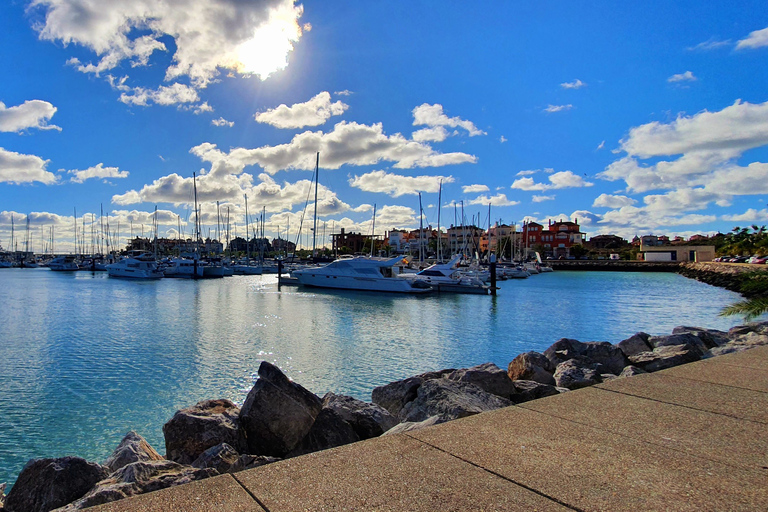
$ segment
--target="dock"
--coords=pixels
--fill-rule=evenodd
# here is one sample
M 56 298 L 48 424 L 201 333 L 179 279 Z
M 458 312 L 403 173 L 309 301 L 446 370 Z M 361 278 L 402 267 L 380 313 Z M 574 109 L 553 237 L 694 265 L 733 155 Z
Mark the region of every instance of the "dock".
M 93 512 L 190 511 L 219 510 L 273 512 L 328 510 L 422 511 L 449 510 L 527 511 L 748 510 L 768 510 L 768 345 L 652 373 L 620 379 L 411 432 L 381 437 L 291 459 L 234 474 L 224 475 L 96 507 Z

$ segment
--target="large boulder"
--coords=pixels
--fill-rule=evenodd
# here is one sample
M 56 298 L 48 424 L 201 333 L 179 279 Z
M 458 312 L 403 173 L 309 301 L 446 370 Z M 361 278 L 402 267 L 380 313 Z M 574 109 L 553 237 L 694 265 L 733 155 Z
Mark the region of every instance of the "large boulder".
M 361 440 L 378 437 L 396 425 L 398 421 L 391 413 L 379 405 L 367 403 L 349 396 L 333 394 L 329 392 L 323 398 L 322 407 L 334 410 L 346 422 L 350 425 Z
M 701 358 L 698 353 L 686 345 L 670 345 L 666 346 L 659 346 L 652 351 L 640 353 L 630 357 L 631 364 L 647 372 L 652 372 L 700 360 Z
M 509 363 L 507 371 L 508 376 L 512 381 L 523 380 L 535 381 L 543 384 L 554 385 L 555 381 L 553 375 L 555 367 L 552 364 L 544 355 L 534 351 L 531 351 L 521 354 L 516 357 Z
M 559 394 L 560 392 L 556 386 L 528 380 L 519 380 L 514 381 L 515 393 L 511 396 L 511 400 L 514 404 L 518 404 L 545 397 Z
M 558 386 L 572 390 L 590 386 L 602 382 L 601 373 L 603 373 L 602 366 L 598 363 L 593 363 L 586 359 L 580 358 L 574 358 L 559 364 L 555 370 L 554 377 Z
M 507 373 L 494 364 L 489 362 L 469 368 L 457 370 L 447 375 L 447 379 L 472 384 L 487 392 L 503 398 L 508 399 L 514 390 L 511 380 Z
M 628 357 L 643 352 L 652 350 L 652 347 L 648 344 L 649 334 L 642 332 L 638 332 L 629 338 L 622 341 L 617 344 L 618 348 Z
M 599 363 L 603 365 L 608 373 L 619 374 L 626 365 L 629 364 L 627 358 L 619 347 L 617 347 L 607 342 L 588 342 L 584 343 L 577 340 L 564 338 L 557 341 L 544 352 L 544 356 L 555 366 L 574 358 L 584 358 L 594 363 Z
M 217 470 L 210 468 L 200 469 L 181 465 L 170 460 L 154 461 L 135 462 L 127 465 L 100 482 L 89 492 L 81 498 L 56 512 L 69 512 L 83 509 L 133 496 L 195 481 L 217 475 Z
M 421 429 L 449 421 L 444 418 L 436 415 L 419 422 L 402 422 L 386 432 L 384 435 L 392 435 L 400 433 L 409 432 Z
M 226 443 L 221 443 L 208 449 L 199 456 L 191 465 L 197 469 L 211 468 L 215 469 L 219 474 L 234 472 L 241 470 L 240 463 L 240 454 L 232 447 Z
M 648 340 L 648 344 L 654 349 L 665 346 L 685 346 L 699 355 L 702 356 L 709 350 L 709 346 L 705 345 L 701 338 L 689 332 L 682 332 L 684 333 L 661 336 L 651 336 Z
M 474 385 L 445 379 L 433 379 L 425 382 L 419 387 L 416 399 L 408 403 L 401 412 L 401 420 L 409 422 L 420 422 L 432 416 L 438 416 L 446 420 L 452 420 L 508 406 L 513 404 L 508 400 L 486 392 Z
M 372 392 L 372 402 L 382 407 L 391 413 L 393 416 L 398 417 L 404 406 L 416 398 L 418 390 L 422 383 L 429 380 L 441 378 L 457 370 L 455 369 L 445 369 L 434 372 L 429 372 L 411 377 L 374 388 Z
M 66 505 L 82 497 L 99 481 L 107 476 L 107 470 L 100 465 L 77 457 L 34 459 L 29 461 L 19 475 L 14 485 L 6 498 L 4 508 L 6 512 L 46 512 Z
M 715 356 L 746 350 L 758 346 L 768 344 L 768 335 L 757 333 L 759 332 L 746 332 L 748 333 L 736 336 L 730 341 L 721 346 L 715 347 L 710 350 L 708 355 Z
M 689 333 L 697 337 L 709 348 L 711 348 L 723 345 L 731 340 L 727 332 L 718 330 L 698 327 L 686 326 L 678 326 L 672 329 L 672 334 L 678 334 Z
M 641 374 L 648 373 L 646 371 L 638 367 L 631 365 L 629 365 L 622 370 L 621 374 L 618 375 L 618 378 L 623 378 Z
M 125 436 L 112 454 L 103 464 L 107 469 L 109 473 L 112 473 L 128 464 L 139 461 L 163 460 L 163 458 L 143 437 L 134 431 L 131 431 Z
M 322 408 L 321 399 L 298 384 L 293 382 L 275 366 L 265 361 L 260 364 L 258 372 L 259 378 L 249 393 L 240 412 L 240 421 L 247 435 L 248 452 L 255 455 L 264 455 L 282 457 L 295 448 L 308 433 Z
M 239 418 L 240 409 L 231 401 L 224 399 L 202 401 L 190 407 L 177 411 L 174 415 L 163 427 L 163 432 L 165 437 L 166 457 L 170 460 L 183 464 L 190 464 L 208 449 L 221 443 L 226 443 L 239 451 L 245 451 L 246 443 L 244 432 L 240 425 Z
M 285 456 L 288 457 L 293 457 L 340 446 L 359 441 L 359 437 L 348 423 L 344 421 L 340 415 L 332 409 L 328 408 L 323 408 L 318 415 L 314 423 L 308 433 L 294 449 Z

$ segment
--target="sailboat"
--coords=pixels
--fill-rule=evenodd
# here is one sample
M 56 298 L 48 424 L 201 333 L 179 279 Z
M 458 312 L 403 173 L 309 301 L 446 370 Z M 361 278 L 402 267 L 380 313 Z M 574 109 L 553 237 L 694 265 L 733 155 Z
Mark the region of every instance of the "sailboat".
M 231 267 L 236 275 L 261 275 L 263 272 L 263 267 L 260 265 L 252 265 L 250 258 L 250 247 L 249 228 L 248 230 L 249 223 L 248 206 L 247 195 L 244 195 L 245 203 L 246 244 L 246 255 Z

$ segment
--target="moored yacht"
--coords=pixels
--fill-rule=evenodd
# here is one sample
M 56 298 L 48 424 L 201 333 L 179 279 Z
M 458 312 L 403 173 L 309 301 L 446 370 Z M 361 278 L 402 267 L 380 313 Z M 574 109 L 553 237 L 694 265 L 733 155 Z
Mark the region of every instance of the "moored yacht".
M 106 266 L 109 277 L 113 277 L 135 279 L 159 279 L 165 275 L 158 267 L 154 257 L 151 253 L 144 251 L 135 251 L 130 252 L 117 262 Z
M 174 258 L 169 261 L 169 266 L 165 268 L 164 273 L 165 277 L 186 278 L 203 278 L 203 265 L 193 259 L 183 258 Z
M 55 271 L 76 271 L 80 268 L 77 263 L 74 255 L 66 255 L 57 257 L 51 260 L 48 265 L 49 269 Z
M 458 264 L 461 260 L 463 256 L 458 254 L 446 263 L 436 263 L 416 273 L 399 274 L 398 277 L 409 280 L 422 280 L 431 285 L 445 284 L 467 286 L 484 287 L 484 282 L 480 277 L 473 275 L 466 275 L 463 270 L 458 268 Z
M 326 288 L 407 293 L 422 293 L 432 291 L 431 285 L 420 279 L 399 279 L 396 267 L 402 263 L 404 257 L 399 256 L 391 259 L 382 259 L 362 257 L 344 258 L 336 260 L 325 266 L 295 270 L 291 274 L 301 285 Z

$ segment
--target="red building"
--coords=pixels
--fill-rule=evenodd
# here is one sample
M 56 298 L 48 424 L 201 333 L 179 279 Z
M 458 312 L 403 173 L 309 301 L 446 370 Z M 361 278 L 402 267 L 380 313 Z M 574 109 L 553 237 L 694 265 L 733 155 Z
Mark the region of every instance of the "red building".
M 543 248 L 544 252 L 543 256 L 560 257 L 569 257 L 571 247 L 578 245 L 583 245 L 585 238 L 585 233 L 580 232 L 577 218 L 574 222 L 566 221 L 559 221 L 553 222 L 550 220 L 547 230 L 540 224 L 533 222 L 524 224 L 523 229 L 523 242 L 527 248 L 535 249 L 536 247 Z

